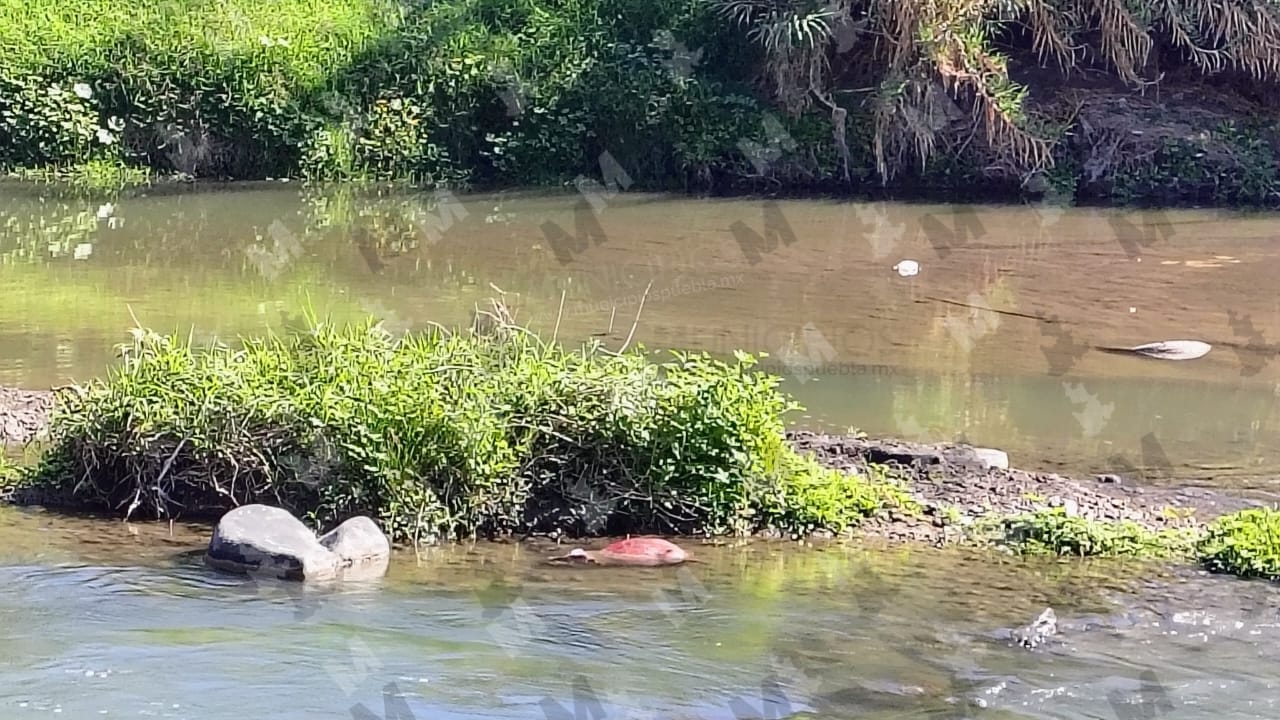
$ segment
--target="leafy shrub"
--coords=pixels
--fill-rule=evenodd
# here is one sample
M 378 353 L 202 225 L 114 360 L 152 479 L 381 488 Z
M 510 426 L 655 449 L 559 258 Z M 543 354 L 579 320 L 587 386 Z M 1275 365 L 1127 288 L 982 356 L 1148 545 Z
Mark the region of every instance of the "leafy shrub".
M 20 477 L 20 468 L 0 451 L 0 493 L 16 485 Z
M 100 118 L 93 99 L 93 91 L 89 84 L 80 82 L 65 86 L 58 83 L 47 83 L 35 76 L 0 72 L 0 146 L 11 162 L 22 164 L 83 162 L 101 154 L 117 141 L 116 135 L 123 127 L 119 118 Z
M 342 328 L 315 322 L 309 331 L 198 351 L 178 340 L 139 329 L 108 378 L 60 395 L 50 430 L 50 446 L 34 476 L 48 496 L 62 496 L 87 509 L 209 517 L 249 501 L 279 504 L 324 526 L 361 512 L 376 517 L 396 540 L 421 540 L 518 532 L 718 534 L 762 530 L 802 533 L 821 528 L 838 532 L 906 496 L 897 486 L 825 470 L 786 445 L 781 416 L 797 407 L 777 393 L 778 378 L 749 370 L 755 359 L 742 354 L 732 363 L 678 353 L 673 361 L 652 364 L 639 350 L 617 356 L 592 345 L 574 353 L 509 325 L 492 335 L 433 332 L 396 340 L 371 323 Z
M 407 4 L 384 0 L 326 3 L 315 0 L 280 0 L 269 5 L 233 0 L 214 6 L 189 0 L 90 0 L 78 7 L 46 1 L 0 7 L 0 38 L 14 53 L 0 65 L 0 97 L 9 98 L 0 134 L 0 168 L 11 171 L 97 159 L 166 173 L 243 179 L 301 175 L 318 180 L 403 179 L 429 185 L 549 185 L 598 174 L 600 154 L 610 151 L 638 187 L 714 186 L 754 174 L 740 143 L 775 141 L 760 127 L 765 108 L 751 89 L 760 52 L 702 3 L 618 3 L 613 0 L 569 0 L 551 7 L 521 6 L 503 2 Z M 778 114 L 784 126 L 797 133 L 802 145 L 775 163 L 778 174 L 793 182 L 822 182 L 834 176 L 830 153 L 830 127 L 815 115 L 794 119 Z M 92 87 L 92 98 L 47 95 L 50 87 Z M 121 174 L 79 173 L 76 178 L 114 183 Z M 109 129 L 112 142 L 97 143 L 101 128 Z
M 1253 508 L 1219 517 L 1209 524 L 1206 534 L 1197 547 L 1201 561 L 1210 571 L 1230 573 L 1243 577 L 1258 577 L 1273 580 L 1280 579 L 1280 511 L 1272 508 Z

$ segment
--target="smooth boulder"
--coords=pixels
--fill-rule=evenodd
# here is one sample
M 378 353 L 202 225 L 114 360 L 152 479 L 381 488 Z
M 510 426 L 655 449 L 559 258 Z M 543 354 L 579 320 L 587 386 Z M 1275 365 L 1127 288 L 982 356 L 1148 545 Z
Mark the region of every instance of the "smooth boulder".
M 340 558 L 344 565 L 361 565 L 377 562 L 389 558 L 391 549 L 389 540 L 370 518 L 362 516 L 349 519 L 319 539 L 319 543 Z
M 999 449 L 975 447 L 973 452 L 977 459 L 986 465 L 986 467 L 1006 470 L 1010 467 L 1008 453 Z
M 263 574 L 285 579 L 300 579 L 330 577 L 335 575 L 341 563 L 340 558 L 320 543 L 315 534 L 300 520 L 284 509 L 257 504 L 238 507 L 226 513 L 218 522 L 206 553 L 206 560 L 209 565 L 230 572 Z
M 390 555 L 390 543 L 373 521 L 363 516 L 349 519 L 320 539 L 303 522 L 284 509 L 260 504 L 241 506 L 228 512 L 219 520 L 205 556 L 206 563 L 220 570 L 293 580 L 327 579 L 346 574 L 344 570 L 355 565 L 385 569 Z

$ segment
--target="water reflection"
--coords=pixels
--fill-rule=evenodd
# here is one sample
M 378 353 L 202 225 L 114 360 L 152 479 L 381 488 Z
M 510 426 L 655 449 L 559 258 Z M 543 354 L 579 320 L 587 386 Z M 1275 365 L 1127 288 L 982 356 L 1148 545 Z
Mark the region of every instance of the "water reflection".
M 571 344 L 596 335 L 609 347 L 683 348 L 727 356 L 737 349 L 769 353 L 762 366 L 778 374 L 809 409 L 795 424 L 936 440 L 961 438 L 1007 449 L 1020 465 L 1112 472 L 1130 468 L 1155 480 L 1170 478 L 1249 485 L 1275 472 L 1278 309 L 1266 288 L 1278 268 L 1273 217 L 1197 211 L 1149 213 L 1045 207 L 969 207 L 828 201 L 697 200 L 617 195 L 597 210 L 569 195 L 511 193 L 465 196 L 258 184 L 205 192 L 127 198 L 102 206 L 7 190 L 0 216 L 0 383 L 44 387 L 101 375 L 134 319 L 205 342 L 289 327 L 309 308 L 340 320 L 375 314 L 395 333 L 442 324 L 468 325 L 472 311 L 501 289 L 520 320 Z M 1215 344 L 1214 352 L 1191 363 L 1159 362 L 1100 353 L 1092 347 L 1197 337 Z M 574 242 L 566 256 L 557 228 L 568 234 L 583 211 L 592 215 L 607 241 Z M 919 262 L 919 273 L 905 278 L 891 268 L 905 258 Z

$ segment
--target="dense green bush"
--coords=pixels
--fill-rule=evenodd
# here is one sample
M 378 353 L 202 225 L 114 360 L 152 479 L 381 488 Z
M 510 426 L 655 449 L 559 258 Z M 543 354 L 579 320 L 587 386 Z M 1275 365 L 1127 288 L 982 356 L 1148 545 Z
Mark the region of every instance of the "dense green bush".
M 318 322 L 309 332 L 244 342 L 242 348 L 197 348 L 138 329 L 109 378 L 61 395 L 50 430 L 51 442 L 34 475 L 39 495 L 89 509 L 201 517 L 252 501 L 280 504 L 325 526 L 358 512 L 372 515 L 399 541 L 555 530 L 575 535 L 634 532 L 695 533 L 844 531 L 867 515 L 906 499 L 893 483 L 846 476 L 796 455 L 785 440 L 782 416 L 797 407 L 777 392 L 778 378 L 749 370 L 755 359 L 742 355 L 732 364 L 693 354 L 654 364 L 639 351 L 616 355 L 591 346 L 574 353 L 505 324 L 492 334 L 434 332 L 394 340 L 375 325 L 336 327 Z
M 769 140 L 760 122 L 765 108 L 753 98 L 750 84 L 758 54 L 738 33 L 713 20 L 711 7 L 701 3 L 570 0 L 547 5 L 531 0 L 486 0 L 472 4 L 353 0 L 337 3 L 316 0 L 230 1 L 213 6 L 188 0 L 93 0 L 72 4 L 45 2 L 0 4 L 0 38 L 11 51 L 0 62 L 0 167 L 10 170 L 50 167 L 67 171 L 93 161 L 201 176 L 255 178 L 304 174 L 317 179 L 409 179 L 432 185 L 559 184 L 582 174 L 598 178 L 600 154 L 612 153 L 634 183 L 656 187 L 743 177 L 751 168 L 739 145 L 744 138 L 766 146 Z M 815 162 L 798 154 L 795 160 L 811 170 Z M 686 60 L 680 49 L 684 44 L 696 49 Z
M 1280 579 L 1280 511 L 1272 508 L 1254 508 L 1219 517 L 1210 524 L 1197 549 L 1203 563 L 1210 571 L 1230 573 L 1244 577 L 1259 577 L 1273 580 Z

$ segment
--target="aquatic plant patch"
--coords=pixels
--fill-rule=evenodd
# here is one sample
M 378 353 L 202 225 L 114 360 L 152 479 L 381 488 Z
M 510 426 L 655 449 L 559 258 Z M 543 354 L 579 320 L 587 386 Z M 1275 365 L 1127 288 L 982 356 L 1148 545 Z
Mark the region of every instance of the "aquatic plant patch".
M 975 532 L 975 536 L 1018 554 L 1040 554 L 1192 561 L 1213 572 L 1232 574 L 1241 577 L 1280 580 L 1280 510 L 1272 508 L 1252 508 L 1222 515 L 1207 523 L 1157 530 L 1132 521 L 1107 521 L 1068 516 L 1062 508 L 1053 508 L 985 521 Z
M 1280 579 L 1280 510 L 1273 508 L 1254 508 L 1218 517 L 1209 524 L 1205 535 L 1198 544 L 1197 550 L 1203 565 L 1211 571 L 1229 573 L 1244 577 L 1253 577 L 1274 580 Z
M 377 518 L 396 541 L 419 541 L 511 533 L 557 532 L 575 535 L 634 533 L 719 534 L 723 533 L 845 531 L 869 514 L 908 503 L 903 488 L 888 478 L 869 479 L 832 471 L 797 453 L 785 442 L 783 416 L 799 407 L 778 392 L 779 378 L 752 370 L 755 359 L 745 353 L 726 363 L 705 355 L 676 353 L 668 362 L 652 362 L 641 349 L 614 354 L 594 344 L 572 351 L 512 325 L 455 334 L 442 329 L 395 339 L 372 322 L 339 326 L 312 319 L 309 330 L 198 351 L 180 339 L 137 328 L 108 377 L 60 393 L 51 422 L 48 449 L 33 472 L 32 483 L 42 494 L 84 509 L 161 517 L 211 517 L 242 503 L 278 504 L 325 526 L 359 513 Z
M 974 534 L 1018 554 L 1048 554 L 1087 557 L 1119 557 L 1165 559 L 1189 558 L 1194 556 L 1195 546 L 1202 533 L 1193 527 L 1154 530 L 1132 521 L 1107 521 L 1090 519 L 1068 514 L 1064 507 L 1037 509 L 1039 510 L 983 521 Z

